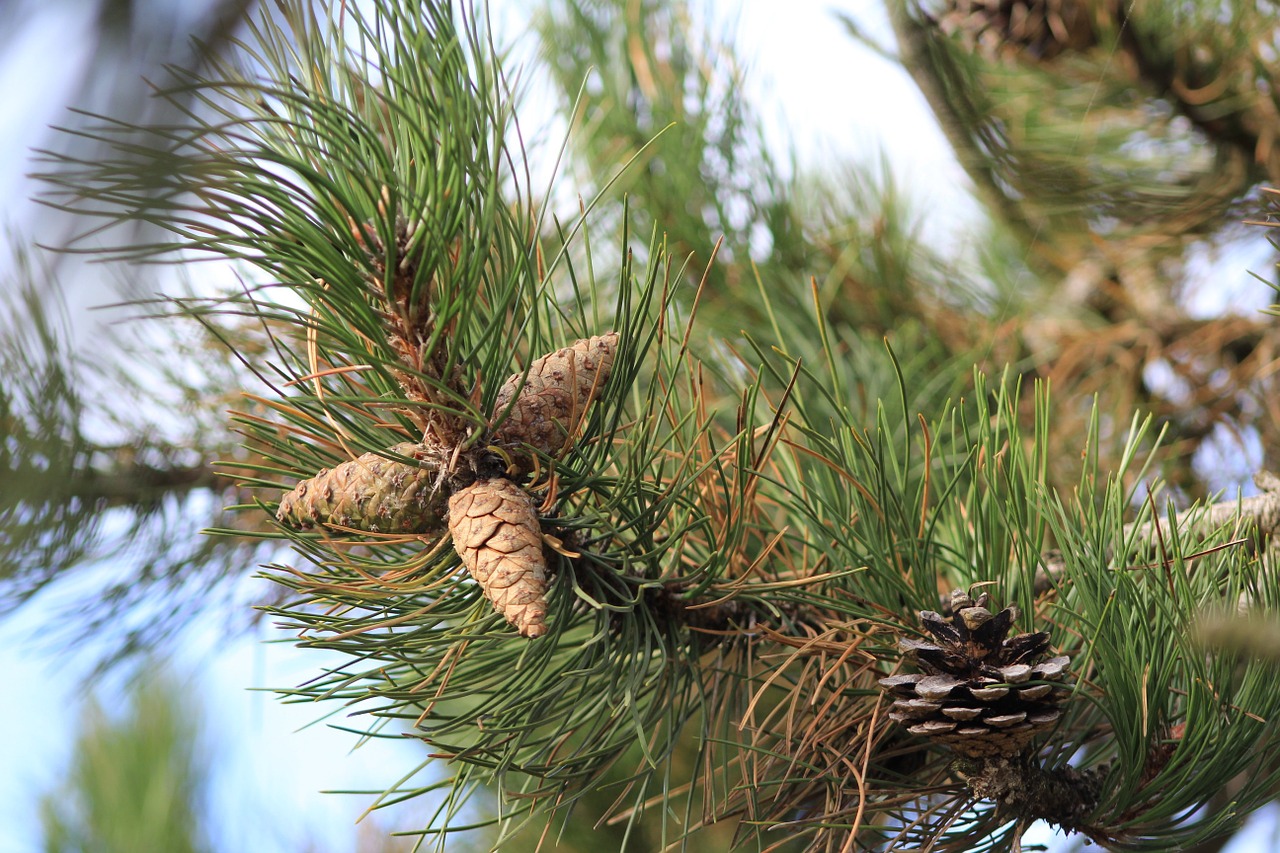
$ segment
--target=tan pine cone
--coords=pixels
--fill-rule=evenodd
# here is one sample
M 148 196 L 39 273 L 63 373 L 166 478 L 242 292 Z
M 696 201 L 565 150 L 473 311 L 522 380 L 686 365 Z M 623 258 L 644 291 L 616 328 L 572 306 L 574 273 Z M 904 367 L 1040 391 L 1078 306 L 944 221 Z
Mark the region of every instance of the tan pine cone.
M 546 633 L 546 565 L 543 553 L 541 531 L 533 500 L 524 489 L 503 478 L 477 481 L 455 493 L 449 500 L 449 524 L 454 546 L 464 565 L 499 612 L 525 637 L 536 638 Z
M 494 430 L 493 443 L 507 452 L 519 473 L 526 473 L 534 468 L 535 455 L 530 449 L 555 458 L 572 445 L 580 422 L 609 377 L 619 337 L 615 331 L 602 335 L 584 339 L 534 361 L 527 373 L 512 374 L 499 391 L 494 410 L 495 416 L 501 416 L 518 392 L 518 396 L 507 417 Z
M 399 461 L 371 452 L 330 469 L 322 469 L 313 477 L 301 482 L 281 499 L 276 517 L 282 524 L 297 529 L 309 529 L 317 525 L 331 524 L 365 531 L 387 533 L 428 533 L 443 527 L 444 498 L 434 488 L 436 476 L 432 469 Z M 420 458 L 423 448 L 415 443 L 400 443 L 391 448 L 389 452 L 411 458 Z

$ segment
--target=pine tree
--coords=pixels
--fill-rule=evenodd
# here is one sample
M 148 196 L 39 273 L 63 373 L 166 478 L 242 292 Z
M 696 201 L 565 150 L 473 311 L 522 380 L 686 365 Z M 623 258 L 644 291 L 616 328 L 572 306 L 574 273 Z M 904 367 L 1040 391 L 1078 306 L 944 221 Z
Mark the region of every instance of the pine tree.
M 620 826 L 622 845 L 952 851 L 1016 849 L 1030 824 L 1043 820 L 1114 850 L 1165 850 L 1213 841 L 1277 794 L 1275 663 L 1196 625 L 1242 609 L 1274 620 L 1277 481 L 1259 472 L 1257 497 L 1208 505 L 1214 482 L 1193 459 L 1230 429 L 1272 447 L 1272 325 L 1263 316 L 1195 318 L 1184 299 L 1189 253 L 1227 235 L 1236 213 L 1265 214 L 1257 187 L 1273 180 L 1266 47 L 1276 22 L 1253 6 L 1094 2 L 891 4 L 899 56 L 924 89 L 993 218 L 976 226 L 985 254 L 953 260 L 924 242 L 891 185 L 853 168 L 854 191 L 820 194 L 787 181 L 756 145 L 758 126 L 680 6 L 565 0 L 540 22 L 566 106 L 582 118 L 565 176 L 588 201 L 567 217 L 529 184 L 510 85 L 480 17 L 468 8 L 388 0 L 321 11 L 287 0 L 252 22 L 238 56 L 180 76 L 160 96 L 191 104 L 183 122 L 140 125 L 105 119 L 85 132 L 119 157 L 50 159 L 48 203 L 105 217 L 107 227 L 148 223 L 164 239 L 118 242 L 113 258 L 238 263 L 246 284 L 238 293 L 152 305 L 202 323 L 261 383 L 232 418 L 244 444 L 227 473 L 249 497 L 221 535 L 282 545 L 263 572 L 285 591 L 266 611 L 303 646 L 343 651 L 351 663 L 289 690 L 291 697 L 349 703 L 373 736 L 408 731 L 437 761 L 387 790 L 381 805 L 423 795 L 439 807 L 422 840 L 440 850 L 474 825 L 468 801 L 492 802 L 493 847 L 531 836 L 547 845 L 587 823 Z
M 86 706 L 74 748 L 72 765 L 60 790 L 49 791 L 41 800 L 41 820 L 44 831 L 44 849 L 50 853 L 130 853 L 141 850 L 193 853 L 210 849 L 198 817 L 198 806 L 208 783 L 207 762 L 199 741 L 199 715 L 181 686 L 154 672 L 149 678 L 133 683 L 128 692 L 128 708 L 117 718 L 108 713 L 96 697 Z

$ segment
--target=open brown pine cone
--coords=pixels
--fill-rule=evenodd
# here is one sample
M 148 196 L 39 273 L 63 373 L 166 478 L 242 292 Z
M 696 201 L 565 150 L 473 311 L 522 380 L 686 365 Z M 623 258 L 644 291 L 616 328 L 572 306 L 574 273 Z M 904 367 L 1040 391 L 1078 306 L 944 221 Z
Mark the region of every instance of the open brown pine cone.
M 921 611 L 920 620 L 933 640 L 900 639 L 899 648 L 921 669 L 919 673 L 893 676 L 879 680 L 883 690 L 896 697 L 888 713 L 891 719 L 907 726 L 909 731 L 932 739 L 967 757 L 1010 756 L 1021 754 L 1036 736 L 1053 727 L 1063 711 L 1057 706 L 1070 694 L 1067 656 L 1045 658 L 1049 648 L 1049 634 L 1038 632 L 1007 636 L 1019 610 L 1012 605 L 994 614 L 988 609 L 989 597 L 985 592 L 976 600 L 960 589 L 952 592 L 950 620 L 933 611 Z

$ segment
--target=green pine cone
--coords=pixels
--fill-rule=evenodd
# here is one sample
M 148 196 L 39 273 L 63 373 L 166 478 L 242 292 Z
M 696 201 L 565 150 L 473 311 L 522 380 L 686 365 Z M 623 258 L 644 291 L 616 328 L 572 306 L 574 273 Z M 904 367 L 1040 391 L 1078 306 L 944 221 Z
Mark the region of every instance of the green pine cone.
M 444 495 L 435 489 L 436 473 L 433 468 L 409 464 L 371 452 L 330 469 L 323 469 L 313 477 L 301 482 L 281 499 L 276 518 L 287 527 L 304 530 L 323 525 L 380 533 L 423 534 L 440 530 L 444 525 Z M 413 443 L 401 443 L 389 449 L 391 453 L 411 458 L 422 458 L 424 447 Z

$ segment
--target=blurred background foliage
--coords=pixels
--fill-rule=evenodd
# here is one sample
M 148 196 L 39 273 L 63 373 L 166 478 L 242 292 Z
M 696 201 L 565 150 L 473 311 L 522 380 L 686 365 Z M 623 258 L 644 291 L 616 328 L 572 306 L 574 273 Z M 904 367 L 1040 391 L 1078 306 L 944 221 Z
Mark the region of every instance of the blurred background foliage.
M 135 658 L 133 676 L 95 691 L 86 698 L 72 748 L 73 758 L 61 783 L 41 795 L 38 814 L 46 853 L 138 853 L 143 850 L 170 853 L 199 853 L 228 848 L 229 827 L 212 825 L 218 814 L 211 806 L 214 769 L 219 751 L 227 747 L 210 734 L 209 712 L 201 707 L 193 677 L 176 675 L 171 665 L 154 658 Z M 405 853 L 413 848 L 414 840 L 393 837 L 387 825 L 371 817 L 350 833 L 354 840 L 349 847 L 315 835 L 298 848 L 296 853 Z
M 96 698 L 90 697 L 83 712 L 67 779 L 60 788 L 44 795 L 39 816 L 44 827 L 44 849 L 49 853 L 126 853 L 145 850 L 199 853 L 212 849 L 203 828 L 202 808 L 210 754 L 199 738 L 201 713 L 180 684 L 154 669 L 146 680 L 137 680 L 127 695 L 128 707 L 105 710 Z
M 1167 431 L 1157 462 L 1178 503 L 1240 485 L 1259 469 L 1274 468 L 1280 437 L 1275 320 L 1258 312 L 1270 295 L 1249 273 L 1273 277 L 1266 232 L 1241 223 L 1267 217 L 1263 188 L 1278 180 L 1277 13 L 1272 4 L 1089 0 L 889 2 L 892 41 L 844 16 L 850 50 L 873 50 L 902 64 L 920 88 L 972 184 L 975 215 L 956 234 L 940 236 L 929 201 L 922 204 L 885 159 L 844 162 L 818 175 L 800 172 L 793 156 L 765 145 L 760 108 L 744 99 L 744 58 L 735 51 L 731 27 L 704 6 L 657 0 L 547 0 L 533 15 L 543 54 L 536 73 L 563 114 L 576 110 L 563 183 L 589 198 L 633 155 L 639 158 L 604 194 L 599 232 L 629 216 L 638 234 L 657 227 L 686 266 L 686 305 L 707 270 L 700 319 L 725 349 L 748 351 L 752 341 L 787 340 L 794 355 L 819 358 L 815 303 L 849 361 L 847 386 L 868 417 L 897 384 L 882 341 L 898 352 L 912 411 L 935 411 L 970 385 L 974 365 L 996 374 L 1009 364 L 1024 386 L 1047 378 L 1059 406 L 1051 428 L 1064 447 L 1085 430 L 1091 400 L 1099 400 L 1103 466 L 1121 455 L 1132 412 L 1150 411 Z M 35 253 L 29 243 L 63 247 L 78 226 L 53 210 L 25 210 L 3 287 L 6 307 L 0 350 L 0 613 L 41 604 L 43 592 L 60 583 L 80 592 L 48 619 L 52 635 L 96 638 L 103 664 L 162 648 L 203 610 L 237 629 L 263 594 L 243 581 L 273 554 L 269 546 L 195 535 L 200 528 L 235 526 L 221 507 L 242 502 L 230 473 L 252 461 L 222 414 L 253 380 L 214 338 L 229 338 L 248 361 L 267 338 L 251 326 L 103 325 L 80 307 L 120 302 L 162 287 L 171 294 L 237 286 L 233 272 L 177 283 L 168 269 L 85 267 L 75 255 Z M 210 0 L 201 4 L 100 0 L 87 17 L 85 59 L 57 102 L 139 123 L 164 121 L 169 106 L 137 81 L 165 79 L 167 65 L 193 69 L 232 46 L 249 0 Z M 189 716 L 146 690 L 117 734 L 99 712 L 89 712 L 74 773 L 78 794 L 51 798 L 45 819 L 51 849 L 71 849 L 106 812 L 143 813 L 103 799 L 132 767 L 124 762 L 93 763 L 98 753 L 116 749 L 176 774 L 157 832 L 198 826 Z M 18 1 L 0 45 L 4 52 L 58 5 Z M 75 137 L 80 114 L 55 113 L 50 119 L 72 131 L 34 142 L 90 160 L 96 152 Z M 582 838 L 563 837 L 564 850 L 615 846 L 611 828 L 582 829 Z M 1066 487 L 1078 476 L 1078 458 L 1050 459 L 1049 482 Z M 141 849 L 204 849 L 189 834 Z M 562 222 L 573 220 L 575 202 L 555 199 Z M 643 824 L 634 849 L 651 849 Z M 148 728 L 147 746 L 124 747 Z
M 75 217 L 24 202 L 20 193 L 8 208 L 12 230 L 0 291 L 5 310 L 0 326 L 0 429 L 5 488 L 0 491 L 0 614 L 13 611 L 60 580 L 72 582 L 81 593 L 61 598 L 48 622 L 54 643 L 93 639 L 102 664 L 162 646 L 188 621 L 206 608 L 243 627 L 251 618 L 237 583 L 260 556 L 244 543 L 198 536 L 200 530 L 223 517 L 222 507 L 234 502 L 232 480 L 213 461 L 243 456 L 225 421 L 224 410 L 246 384 L 246 372 L 200 327 L 123 321 L 147 312 L 120 303 L 152 294 L 162 286 L 177 294 L 194 286 L 168 269 L 84 263 L 80 256 L 41 249 L 65 246 L 79 229 Z M 108 0 L 98 3 L 19 3 L 10 4 L 3 47 L 18 55 L 50 25 L 84 35 L 59 91 L 34 114 L 20 141 L 92 158 L 103 153 L 80 132 L 87 113 L 110 113 L 139 121 L 174 121 L 181 107 L 154 98 L 147 81 L 163 79 L 167 67 L 198 67 L 206 56 L 226 49 L 252 3 L 230 0 L 191 5 Z M 36 192 L 35 183 L 15 181 L 25 195 Z M 17 177 L 31 165 L 24 158 L 14 162 Z

